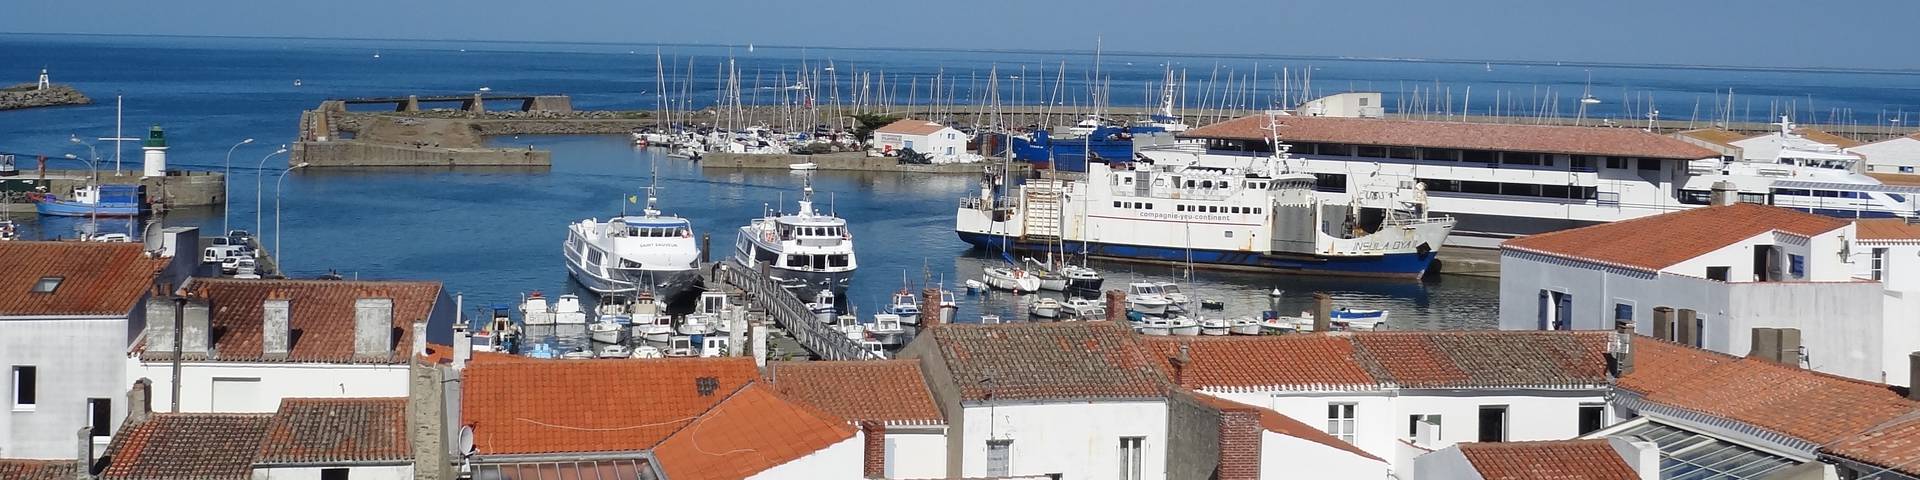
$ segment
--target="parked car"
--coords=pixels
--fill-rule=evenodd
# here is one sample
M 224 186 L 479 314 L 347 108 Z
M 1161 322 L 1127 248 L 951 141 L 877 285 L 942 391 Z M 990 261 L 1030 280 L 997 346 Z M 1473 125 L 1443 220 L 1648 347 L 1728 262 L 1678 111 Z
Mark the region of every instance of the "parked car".
M 244 230 L 232 230 L 227 233 L 226 238 L 229 244 L 247 246 L 251 248 L 253 237 L 250 233 Z

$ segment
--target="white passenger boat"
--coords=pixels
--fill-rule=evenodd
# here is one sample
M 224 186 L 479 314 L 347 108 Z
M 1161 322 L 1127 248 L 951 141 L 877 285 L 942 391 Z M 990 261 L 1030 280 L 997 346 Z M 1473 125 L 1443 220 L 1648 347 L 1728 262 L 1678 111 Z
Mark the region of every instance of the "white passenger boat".
M 1048 319 L 1056 319 L 1061 316 L 1063 309 L 1062 303 L 1050 297 L 1042 297 L 1033 300 L 1028 309 L 1030 314 L 1034 317 Z
M 646 208 L 642 215 L 632 216 L 623 214 L 603 222 L 591 217 L 570 225 L 563 249 L 567 267 L 575 280 L 597 294 L 649 292 L 663 299 L 671 299 L 688 290 L 699 281 L 698 264 L 700 253 L 690 222 L 684 218 L 663 215 L 658 209 L 654 188 L 648 187 Z
M 801 298 L 809 298 L 821 290 L 830 290 L 837 298 L 843 296 L 858 265 L 847 221 L 830 213 L 824 214 L 816 211 L 812 197 L 814 192 L 809 175 L 805 181 L 797 212 L 790 214 L 770 212 L 738 230 L 734 251 L 734 260 L 750 269 L 766 271 L 775 280 Z

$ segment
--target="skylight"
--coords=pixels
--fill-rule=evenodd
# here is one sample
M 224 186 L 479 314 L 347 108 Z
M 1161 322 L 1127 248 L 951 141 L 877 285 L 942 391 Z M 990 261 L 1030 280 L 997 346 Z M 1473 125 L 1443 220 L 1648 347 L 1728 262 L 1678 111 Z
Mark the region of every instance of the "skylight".
M 53 293 L 59 287 L 64 277 L 52 276 L 42 277 L 32 286 L 30 293 Z

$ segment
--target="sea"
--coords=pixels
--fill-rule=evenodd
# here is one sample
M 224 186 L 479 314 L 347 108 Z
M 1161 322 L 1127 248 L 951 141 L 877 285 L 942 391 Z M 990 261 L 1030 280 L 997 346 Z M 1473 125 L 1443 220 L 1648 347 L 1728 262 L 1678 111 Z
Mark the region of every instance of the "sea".
M 139 138 L 153 124 L 166 129 L 172 167 L 230 172 L 231 207 L 181 208 L 158 218 L 163 225 L 256 231 L 290 276 L 304 279 L 334 272 L 347 278 L 437 280 L 474 310 L 516 303 L 528 292 L 591 294 L 569 280 L 559 249 L 568 223 L 638 209 L 624 200 L 657 181 L 664 212 L 689 218 L 722 255 L 738 227 L 771 208 L 793 210 L 803 178 L 785 171 L 702 171 L 697 164 L 632 147 L 624 136 L 494 137 L 491 144 L 552 150 L 553 167 L 545 170 L 436 169 L 300 170 L 283 176 L 287 157 L 270 153 L 295 139 L 299 114 L 328 98 L 470 94 L 484 87 L 495 93 L 565 93 L 577 109 L 651 109 L 667 100 L 704 108 L 723 98 L 722 65 L 731 59 L 752 92 L 766 89 L 782 73 L 833 66 L 846 99 L 857 89 L 853 79 L 885 73 L 894 104 L 924 104 L 937 76 L 950 104 L 989 100 L 987 74 L 996 72 L 1001 102 L 1086 104 L 1089 85 L 1100 85 L 1109 105 L 1157 103 L 1157 84 L 1171 68 L 1187 80 L 1181 104 L 1260 107 L 1304 95 L 1367 90 L 1382 91 L 1386 106 L 1485 113 L 1514 107 L 1570 114 L 1585 93 L 1604 99 L 1585 114 L 1625 121 L 1657 108 L 1664 119 L 1763 121 L 1791 109 L 1797 120 L 1913 126 L 1920 118 L 1920 73 L 1632 65 L 1108 53 L 663 45 L 0 34 L 0 83 L 31 82 L 42 68 L 95 99 L 91 105 L 0 112 L 0 153 L 11 153 L 28 173 L 37 155 L 52 158 L 48 168 L 87 169 L 62 155 L 92 155 L 70 138 L 93 144 L 102 171 L 140 169 L 138 142 L 115 147 L 115 117 L 116 96 L 125 103 L 120 133 Z M 878 310 L 893 291 L 934 281 L 954 290 L 999 258 L 970 248 L 951 231 L 958 198 L 978 188 L 974 176 L 821 172 L 813 175 L 818 203 L 850 221 L 860 267 L 846 302 L 864 313 Z M 1442 275 L 1420 281 L 1319 278 L 1094 261 L 1113 287 L 1136 281 L 1173 281 L 1200 295 L 1226 301 L 1225 315 L 1253 315 L 1272 308 L 1288 314 L 1308 309 L 1312 292 L 1329 292 L 1338 306 L 1387 309 L 1394 329 L 1480 329 L 1497 327 L 1498 280 Z M 959 321 L 977 321 L 984 313 L 1019 322 L 1032 295 L 963 295 Z M 29 239 L 73 238 L 86 221 L 11 214 Z M 104 220 L 99 230 L 128 232 L 141 226 Z M 657 78 L 676 81 L 662 98 Z M 743 103 L 774 98 L 748 93 Z

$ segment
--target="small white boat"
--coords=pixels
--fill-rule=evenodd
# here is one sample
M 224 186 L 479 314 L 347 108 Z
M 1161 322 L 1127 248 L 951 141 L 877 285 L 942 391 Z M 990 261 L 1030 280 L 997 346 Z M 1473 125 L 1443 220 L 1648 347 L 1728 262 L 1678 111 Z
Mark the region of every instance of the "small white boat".
M 836 322 L 832 325 L 834 329 L 840 332 L 852 340 L 861 340 L 866 338 L 866 328 L 860 324 L 856 316 L 852 315 L 841 315 L 836 318 Z
M 640 346 L 632 349 L 630 358 L 639 359 L 649 359 L 664 358 L 664 353 L 658 348 L 651 346 Z
M 1001 323 L 1001 318 L 997 315 L 988 314 L 984 314 L 980 316 L 980 320 L 982 324 L 996 324 Z
M 729 348 L 729 338 L 722 336 L 709 336 L 704 338 L 700 351 L 699 356 L 704 357 L 719 357 L 727 355 Z
M 595 357 L 595 354 L 589 350 L 579 350 L 577 351 L 572 351 L 561 355 L 561 359 L 570 359 L 574 360 L 587 359 L 591 359 Z
M 874 317 L 874 322 L 865 326 L 867 337 L 877 341 L 886 346 L 897 346 L 904 343 L 906 330 L 903 324 L 904 320 L 901 316 L 893 314 L 879 314 Z
M 978 280 L 969 279 L 964 282 L 964 285 L 968 293 L 973 294 L 984 292 L 988 288 L 987 284 Z
M 1229 320 L 1229 333 L 1236 335 L 1260 335 L 1262 325 L 1260 321 L 1251 317 L 1240 317 Z
M 1171 303 L 1162 293 L 1161 287 L 1153 283 L 1130 283 L 1127 296 L 1128 306 L 1130 310 L 1144 315 L 1155 316 L 1166 314 Z
M 1106 307 L 1098 301 L 1075 297 L 1066 300 L 1061 306 L 1061 311 L 1068 316 L 1077 319 L 1094 321 L 1106 319 Z
M 1062 312 L 1062 304 L 1058 301 L 1052 298 L 1043 297 L 1035 300 L 1029 305 L 1029 313 L 1035 317 L 1049 319 L 1056 319 L 1060 317 Z
M 986 284 L 994 288 L 1013 291 L 1017 293 L 1028 293 L 1040 291 L 1041 279 L 1024 269 L 1020 268 L 998 267 L 983 268 L 983 279 Z
M 1332 322 L 1338 325 L 1343 325 L 1350 330 L 1376 330 L 1387 321 L 1388 312 L 1386 310 L 1370 309 L 1340 308 L 1332 312 L 1331 318 Z
M 1065 277 L 1068 283 L 1067 287 L 1070 292 L 1078 295 L 1093 296 L 1099 296 L 1104 279 L 1096 270 L 1088 267 L 1066 264 L 1059 269 L 1058 273 Z
M 789 169 L 795 171 L 805 171 L 816 170 L 818 167 L 816 163 L 810 162 L 803 163 L 789 164 Z
M 817 320 L 824 324 L 833 325 L 837 313 L 835 305 L 835 297 L 830 289 L 821 289 L 816 293 L 814 301 L 806 304 L 808 308 Z
M 1177 336 L 1198 336 L 1201 332 L 1201 327 L 1199 323 L 1186 317 L 1182 316 L 1168 319 L 1170 334 Z
M 684 316 L 676 331 L 682 335 L 709 335 L 716 332 L 717 317 L 712 314 L 695 313 Z
M 937 314 L 942 322 L 950 322 L 957 313 L 958 309 L 957 298 L 954 292 L 943 289 L 939 290 L 941 296 L 939 302 L 940 310 Z
M 630 358 L 634 351 L 623 345 L 614 344 L 616 345 L 609 345 L 601 349 L 597 356 L 600 358 Z
M 554 324 L 567 325 L 583 325 L 587 323 L 585 313 L 577 295 L 571 294 L 563 294 L 554 301 L 552 308 Z
M 1177 284 L 1169 282 L 1159 282 L 1154 284 L 1160 289 L 1161 294 L 1168 302 L 1167 310 L 1176 312 L 1185 311 L 1190 303 L 1190 299 L 1182 292 Z
M 885 350 L 885 345 L 881 342 L 876 340 L 869 339 L 860 341 L 862 352 L 867 355 L 870 359 L 883 359 L 887 358 Z
M 547 299 L 539 292 L 533 292 L 524 299 L 520 308 L 524 324 L 530 326 L 555 325 L 555 318 L 549 307 Z
M 1063 275 L 1050 270 L 1047 263 L 1031 258 L 1025 258 L 1024 261 L 1033 266 L 1026 271 L 1040 279 L 1039 289 L 1043 290 L 1064 292 L 1068 287 L 1069 279 Z
M 642 339 L 647 342 L 662 344 L 667 343 L 675 332 L 670 317 L 664 315 L 646 314 L 634 315 L 634 324 L 631 328 L 634 336 Z
M 1200 334 L 1210 336 L 1224 336 L 1230 334 L 1230 321 L 1220 318 L 1209 318 L 1203 317 L 1198 321 L 1200 328 Z
M 622 331 L 625 329 L 620 325 L 614 322 L 603 319 L 588 326 L 591 338 L 595 342 L 616 344 L 620 341 Z
M 888 305 L 881 310 L 885 313 L 897 315 L 902 324 L 919 324 L 919 317 L 922 313 L 919 307 L 919 299 L 910 291 L 904 288 L 892 295 Z
M 663 355 L 667 357 L 680 358 L 697 356 L 697 353 L 693 347 L 691 337 L 683 336 L 673 336 L 668 343 L 668 347 L 663 350 Z
M 1156 336 L 1166 336 L 1171 335 L 1172 321 L 1169 319 L 1158 317 L 1147 317 L 1133 323 L 1133 327 L 1142 334 Z

